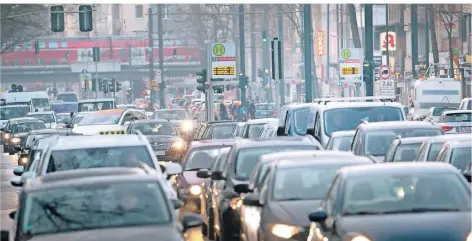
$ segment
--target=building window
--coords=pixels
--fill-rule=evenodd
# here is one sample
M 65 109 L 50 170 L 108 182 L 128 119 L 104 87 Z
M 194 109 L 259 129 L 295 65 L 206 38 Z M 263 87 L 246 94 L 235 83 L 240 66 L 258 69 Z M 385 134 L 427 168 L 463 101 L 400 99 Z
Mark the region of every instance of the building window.
M 168 7 L 167 5 L 163 5 L 163 19 L 169 19 Z
M 135 18 L 143 18 L 144 13 L 143 10 L 143 5 L 135 5 Z
M 18 60 L 14 60 L 13 65 L 15 66 L 19 66 L 20 64 Z
M 33 62 L 31 59 L 25 59 L 24 61 L 24 65 L 27 66 L 31 66 Z

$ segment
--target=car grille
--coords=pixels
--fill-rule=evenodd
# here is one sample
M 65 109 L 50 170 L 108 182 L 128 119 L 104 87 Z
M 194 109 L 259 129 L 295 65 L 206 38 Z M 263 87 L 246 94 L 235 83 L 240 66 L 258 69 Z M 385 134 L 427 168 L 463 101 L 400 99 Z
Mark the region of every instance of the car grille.
M 165 143 L 153 142 L 155 143 L 151 143 L 151 145 L 154 151 L 155 150 L 168 150 L 171 144 L 172 143 Z

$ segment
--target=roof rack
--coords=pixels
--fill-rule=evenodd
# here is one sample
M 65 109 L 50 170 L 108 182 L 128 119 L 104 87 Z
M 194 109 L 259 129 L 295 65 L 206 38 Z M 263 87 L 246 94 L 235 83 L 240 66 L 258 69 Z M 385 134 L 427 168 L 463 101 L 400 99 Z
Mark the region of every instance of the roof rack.
M 319 104 L 323 104 L 325 105 L 330 102 L 365 102 L 370 100 L 374 101 L 374 100 L 382 102 L 393 102 L 397 98 L 394 96 L 374 96 L 372 97 L 356 97 L 336 98 L 326 98 L 314 99 L 313 102 L 317 102 Z

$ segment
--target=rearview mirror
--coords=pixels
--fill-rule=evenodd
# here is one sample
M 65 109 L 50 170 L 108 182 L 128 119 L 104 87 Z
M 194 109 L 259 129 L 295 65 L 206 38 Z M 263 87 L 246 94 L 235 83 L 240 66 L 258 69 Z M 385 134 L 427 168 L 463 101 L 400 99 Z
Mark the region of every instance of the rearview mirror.
M 24 166 L 18 166 L 14 168 L 13 171 L 14 175 L 17 176 L 21 176 L 23 174 L 24 170 Z
M 243 197 L 243 204 L 247 206 L 256 206 L 260 207 L 263 206 L 259 201 L 259 195 L 255 193 L 251 193 Z
M 208 169 L 201 169 L 196 173 L 197 177 L 205 179 L 210 177 L 210 173 Z
M 166 171 L 167 175 L 174 175 L 182 173 L 182 169 L 181 165 L 176 163 L 170 162 L 169 161 L 166 165 Z
M 17 187 L 21 187 L 23 186 L 23 182 L 21 177 L 20 176 L 17 176 L 13 177 L 10 181 L 11 185 Z
M 213 172 L 212 172 L 210 176 L 212 180 L 223 180 L 225 179 L 221 171 L 215 171 Z
M 182 220 L 183 232 L 187 231 L 189 229 L 198 227 L 203 225 L 203 220 L 200 214 L 186 214 L 184 216 L 183 214 Z
M 249 185 L 247 184 L 238 184 L 234 186 L 235 193 L 236 192 L 240 194 L 243 193 L 248 193 L 252 191 L 249 189 Z
M 325 221 L 327 218 L 327 213 L 325 211 L 319 210 L 321 211 L 316 211 L 309 214 L 309 220 L 313 222 L 321 223 Z

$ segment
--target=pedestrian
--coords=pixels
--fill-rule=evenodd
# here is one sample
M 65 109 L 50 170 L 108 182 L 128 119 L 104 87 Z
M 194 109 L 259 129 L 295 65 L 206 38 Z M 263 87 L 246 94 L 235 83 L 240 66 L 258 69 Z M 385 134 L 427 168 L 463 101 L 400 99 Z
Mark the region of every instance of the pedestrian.
M 250 100 L 248 108 L 248 111 L 251 119 L 255 119 L 255 114 L 256 110 L 254 101 Z
M 228 120 L 228 114 L 227 109 L 224 103 L 222 102 L 224 101 L 220 102 L 220 108 L 219 110 L 220 114 L 219 112 L 220 116 L 220 120 Z

